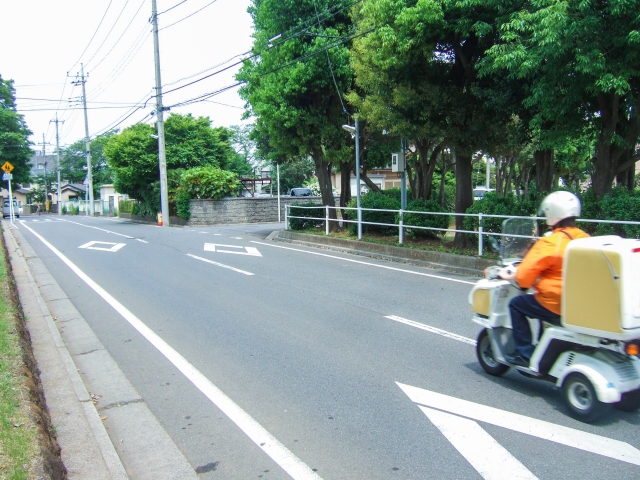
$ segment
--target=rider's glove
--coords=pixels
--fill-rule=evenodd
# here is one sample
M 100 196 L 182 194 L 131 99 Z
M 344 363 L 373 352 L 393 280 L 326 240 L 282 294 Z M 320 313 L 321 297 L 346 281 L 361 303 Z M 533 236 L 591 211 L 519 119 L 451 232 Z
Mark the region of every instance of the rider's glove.
M 498 275 L 501 279 L 506 280 L 515 280 L 517 272 L 517 268 L 513 266 L 509 266 L 509 267 L 502 268 L 498 271 Z

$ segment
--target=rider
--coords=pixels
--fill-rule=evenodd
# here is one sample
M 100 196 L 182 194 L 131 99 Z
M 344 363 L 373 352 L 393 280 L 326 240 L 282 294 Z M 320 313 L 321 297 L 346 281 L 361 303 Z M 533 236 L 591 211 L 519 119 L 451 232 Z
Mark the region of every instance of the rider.
M 506 358 L 509 363 L 521 366 L 529 366 L 529 362 L 534 349 L 530 324 L 526 317 L 542 320 L 552 323 L 559 324 L 561 309 L 562 273 L 564 253 L 568 243 L 573 239 L 589 237 L 589 235 L 575 226 L 575 220 L 580 216 L 581 208 L 580 202 L 576 195 L 565 191 L 550 193 L 542 202 L 539 215 L 545 214 L 547 225 L 552 226 L 552 233 L 539 239 L 516 268 L 515 279 L 519 286 L 524 289 L 535 287 L 536 295 L 522 295 L 513 298 L 509 305 L 513 329 L 513 336 L 516 346 L 516 356 Z

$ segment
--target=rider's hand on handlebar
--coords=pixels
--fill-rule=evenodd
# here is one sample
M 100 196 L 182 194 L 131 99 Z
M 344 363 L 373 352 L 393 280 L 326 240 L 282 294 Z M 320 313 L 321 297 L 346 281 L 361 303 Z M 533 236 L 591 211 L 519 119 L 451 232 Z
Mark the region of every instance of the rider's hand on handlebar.
M 515 280 L 517 272 L 517 268 L 513 266 L 509 266 L 509 267 L 502 268 L 498 271 L 498 275 L 500 279 L 507 280 Z

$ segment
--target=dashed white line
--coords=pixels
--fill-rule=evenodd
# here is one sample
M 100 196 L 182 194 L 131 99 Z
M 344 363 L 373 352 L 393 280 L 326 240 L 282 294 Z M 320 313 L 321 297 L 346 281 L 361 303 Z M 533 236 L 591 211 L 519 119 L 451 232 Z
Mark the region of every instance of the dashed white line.
M 256 241 L 252 241 L 250 242 L 271 247 L 300 252 L 313 255 L 321 256 L 364 265 L 411 274 L 434 278 L 447 281 L 471 285 L 475 285 L 475 282 L 466 281 L 447 277 L 420 272 L 383 265 L 376 264 L 343 257 L 316 252 L 270 244 Z
M 44 238 L 26 225 L 23 225 L 57 256 L 79 277 L 114 309 L 161 353 L 214 404 L 289 475 L 296 480 L 321 480 L 320 476 L 288 449 L 269 432 L 207 378 L 174 349 L 124 306 L 93 280 Z
M 75 224 L 81 226 L 98 230 L 108 233 L 131 239 L 135 238 L 133 237 L 115 232 L 100 228 L 92 226 L 87 225 L 80 223 L 64 219 L 59 219 L 62 221 Z
M 150 242 L 140 239 L 135 239 L 138 241 L 142 243 L 144 243 L 148 244 Z
M 466 337 L 434 327 L 410 320 L 400 317 L 391 315 L 389 316 L 385 316 L 385 318 L 401 323 L 433 333 L 437 334 L 441 336 L 455 340 L 475 346 L 477 343 L 476 341 L 470 338 Z

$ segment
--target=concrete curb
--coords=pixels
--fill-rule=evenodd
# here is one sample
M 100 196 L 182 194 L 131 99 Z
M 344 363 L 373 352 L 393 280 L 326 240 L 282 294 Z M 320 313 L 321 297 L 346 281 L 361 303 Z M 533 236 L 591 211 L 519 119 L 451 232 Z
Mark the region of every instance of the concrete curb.
M 467 275 L 482 276 L 485 268 L 496 264 L 495 260 L 431 251 L 386 245 L 346 239 L 281 230 L 273 232 L 267 239 L 271 240 L 315 247 L 393 261 L 418 265 L 445 271 Z
M 47 403 L 62 452 L 62 458 L 71 478 L 112 479 L 197 479 L 196 472 L 89 326 L 28 243 L 19 230 L 10 228 L 5 221 L 5 236 L 14 248 L 10 250 L 13 265 L 17 257 L 24 272 L 21 276 L 29 279 L 28 289 L 18 289 L 32 339 L 33 348 L 41 375 Z M 32 308 L 24 308 L 37 302 L 47 327 L 33 325 L 36 319 Z M 64 372 L 51 353 L 38 356 L 36 351 L 55 347 L 64 363 Z M 45 384 L 48 377 L 55 377 L 59 383 Z M 67 426 L 70 417 L 78 419 L 75 424 Z

